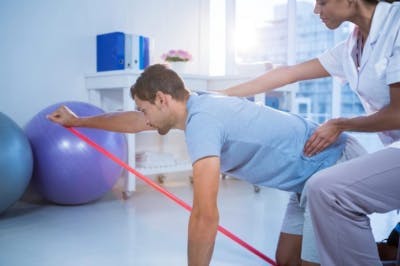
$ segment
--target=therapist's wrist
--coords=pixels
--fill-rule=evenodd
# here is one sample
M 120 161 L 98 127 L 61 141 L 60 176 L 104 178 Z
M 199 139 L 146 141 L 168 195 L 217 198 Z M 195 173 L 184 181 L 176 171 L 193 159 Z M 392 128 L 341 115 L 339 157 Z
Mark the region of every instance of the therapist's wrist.
M 344 131 L 348 131 L 350 129 L 349 120 L 348 118 L 335 118 L 330 120 L 331 124 L 339 131 L 343 132 Z

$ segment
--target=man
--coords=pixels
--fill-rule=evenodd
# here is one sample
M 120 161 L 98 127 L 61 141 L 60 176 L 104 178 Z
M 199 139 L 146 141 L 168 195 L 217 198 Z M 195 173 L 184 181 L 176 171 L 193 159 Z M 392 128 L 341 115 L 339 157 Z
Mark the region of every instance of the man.
M 188 265 L 209 265 L 212 256 L 219 218 L 217 203 L 217 197 L 220 172 L 227 174 L 257 185 L 272 187 L 294 193 L 289 203 L 277 253 L 278 264 L 282 264 L 294 259 L 300 262 L 300 251 L 303 247 L 304 261 L 318 262 L 317 252 L 313 241 L 313 234 L 307 216 L 304 222 L 304 207 L 300 206 L 299 200 L 305 181 L 317 171 L 329 167 L 347 156 L 355 156 L 365 151 L 352 139 L 346 135 L 341 135 L 336 142 L 322 152 L 312 157 L 303 156 L 303 149 L 305 142 L 314 131 L 317 125 L 298 116 L 255 104 L 245 99 L 205 93 L 201 94 L 191 93 L 186 89 L 182 80 L 175 72 L 162 65 L 153 65 L 146 69 L 131 88 L 131 94 L 136 103 L 138 111 L 114 113 L 90 117 L 77 117 L 64 106 L 48 116 L 50 120 L 68 126 L 81 126 L 99 128 L 115 131 L 135 133 L 144 130 L 157 129 L 160 134 L 165 135 L 173 128 L 184 130 L 189 153 L 193 167 L 193 187 L 194 191 L 193 206 L 189 222 L 188 249 Z M 304 236 L 302 247 L 302 235 L 304 230 Z

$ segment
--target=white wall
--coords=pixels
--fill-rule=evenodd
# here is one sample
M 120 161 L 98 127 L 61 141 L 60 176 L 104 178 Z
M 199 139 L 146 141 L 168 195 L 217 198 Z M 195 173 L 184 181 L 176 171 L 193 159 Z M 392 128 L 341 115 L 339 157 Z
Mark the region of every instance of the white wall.
M 154 38 L 155 45 L 153 53 L 153 59 L 158 60 L 161 54 L 172 48 L 180 48 L 188 50 L 193 54 L 194 62 L 199 73 L 207 73 L 205 58 L 206 50 L 200 43 L 206 42 L 207 29 L 204 22 L 208 0 L 56 0 L 1 0 L 0 7 L 0 111 L 8 115 L 21 126 L 25 125 L 37 112 L 50 105 L 58 102 L 70 100 L 78 100 L 87 101 L 87 95 L 84 86 L 84 74 L 96 72 L 96 49 L 95 36 L 100 33 L 115 31 L 121 31 L 145 35 Z

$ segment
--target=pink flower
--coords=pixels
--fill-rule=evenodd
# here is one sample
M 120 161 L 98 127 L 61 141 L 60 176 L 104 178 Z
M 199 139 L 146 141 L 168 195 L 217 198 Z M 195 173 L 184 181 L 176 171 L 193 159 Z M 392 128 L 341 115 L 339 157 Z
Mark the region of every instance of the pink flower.
M 160 57 L 165 61 L 170 62 L 178 62 L 182 61 L 184 62 L 192 60 L 192 55 L 188 52 L 184 50 L 171 50 L 164 54 Z

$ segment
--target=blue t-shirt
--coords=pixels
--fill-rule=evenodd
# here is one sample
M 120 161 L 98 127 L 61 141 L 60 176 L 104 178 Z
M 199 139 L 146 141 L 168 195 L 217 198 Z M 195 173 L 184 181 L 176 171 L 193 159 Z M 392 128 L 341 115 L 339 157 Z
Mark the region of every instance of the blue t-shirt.
M 249 182 L 254 184 L 276 188 L 287 191 L 301 192 L 306 180 L 317 171 L 335 164 L 340 157 L 345 145 L 346 135 L 342 134 L 337 141 L 320 153 L 311 157 L 306 157 L 303 153 L 304 144 L 318 125 L 297 115 L 284 112 L 265 106 L 255 104 L 243 98 L 222 96 L 222 95 L 205 93 L 201 95 L 191 94 L 187 104 L 188 115 L 186 123 L 185 134 L 188 150 L 192 163 L 202 158 L 213 156 L 220 157 L 221 167 L 221 172 Z

